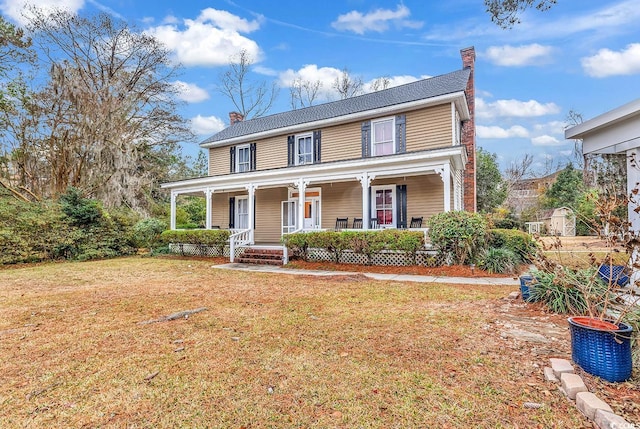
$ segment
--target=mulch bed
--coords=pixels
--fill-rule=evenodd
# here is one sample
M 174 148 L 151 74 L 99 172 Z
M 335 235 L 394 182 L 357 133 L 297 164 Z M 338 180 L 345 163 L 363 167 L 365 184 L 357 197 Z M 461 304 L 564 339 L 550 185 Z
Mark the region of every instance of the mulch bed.
M 477 268 L 472 269 L 470 266 L 462 266 L 458 265 L 437 267 L 415 266 L 384 266 L 337 263 L 331 262 L 309 262 L 294 260 L 284 267 L 289 268 L 315 270 L 340 271 L 361 272 L 370 272 L 390 274 L 402 274 L 432 276 L 465 277 L 473 278 L 478 277 L 509 278 L 515 278 L 518 274 L 492 274 Z

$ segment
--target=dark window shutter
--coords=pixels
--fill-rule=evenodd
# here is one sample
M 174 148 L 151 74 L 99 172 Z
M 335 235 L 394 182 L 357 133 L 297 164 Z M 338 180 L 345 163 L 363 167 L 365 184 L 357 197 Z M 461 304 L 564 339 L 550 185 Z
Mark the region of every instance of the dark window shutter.
M 402 153 L 406 152 L 406 117 L 403 113 L 403 115 L 397 115 L 395 119 L 396 133 L 396 153 Z
M 396 190 L 396 200 L 397 216 L 396 223 L 397 228 L 407 228 L 407 200 L 406 185 L 397 185 Z
M 255 142 L 250 144 L 250 171 L 255 171 L 256 169 L 256 144 Z
M 236 150 L 235 146 L 231 146 L 233 147 L 230 147 L 230 173 L 235 173 L 236 161 L 235 163 L 236 157 Z
M 321 130 L 317 130 L 313 132 L 313 154 L 314 158 L 313 163 L 320 163 L 321 161 Z
M 361 126 L 362 134 L 362 158 L 370 157 L 371 135 L 371 122 L 367 121 L 362 123 L 362 128 Z
M 230 197 L 229 200 L 229 229 L 234 228 L 235 218 L 235 197 Z
M 294 166 L 295 164 L 295 137 L 296 136 L 292 135 L 287 137 L 287 146 L 288 162 L 288 166 Z

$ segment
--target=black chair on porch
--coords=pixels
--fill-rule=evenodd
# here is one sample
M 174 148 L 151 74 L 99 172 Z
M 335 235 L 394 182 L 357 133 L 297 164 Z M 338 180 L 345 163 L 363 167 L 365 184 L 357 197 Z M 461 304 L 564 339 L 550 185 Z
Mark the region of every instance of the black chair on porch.
M 409 227 L 410 228 L 421 228 L 422 226 L 423 217 L 412 217 L 411 220 Z
M 361 218 L 354 218 L 352 228 L 355 229 L 362 229 L 363 227 L 363 219 Z
M 379 223 L 377 218 L 372 218 L 370 221 L 370 229 L 379 229 L 380 227 Z
M 346 218 L 337 218 L 336 221 L 335 230 L 339 230 L 348 228 L 348 217 Z

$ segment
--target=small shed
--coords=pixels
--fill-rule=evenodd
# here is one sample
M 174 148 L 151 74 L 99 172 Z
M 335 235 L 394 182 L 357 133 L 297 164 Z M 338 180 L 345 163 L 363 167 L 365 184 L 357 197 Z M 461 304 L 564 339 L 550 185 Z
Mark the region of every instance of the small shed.
M 542 211 L 540 220 L 543 222 L 548 235 L 567 236 L 576 236 L 576 218 L 573 210 L 567 207 L 561 207 L 559 208 Z

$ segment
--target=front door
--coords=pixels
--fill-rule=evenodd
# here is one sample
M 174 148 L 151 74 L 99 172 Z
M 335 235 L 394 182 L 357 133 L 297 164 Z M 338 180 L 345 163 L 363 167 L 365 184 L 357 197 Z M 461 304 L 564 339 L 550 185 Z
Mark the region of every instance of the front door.
M 320 202 L 318 198 L 311 198 L 307 197 L 305 201 L 304 208 L 304 229 L 318 229 L 320 226 L 320 215 L 319 217 Z

